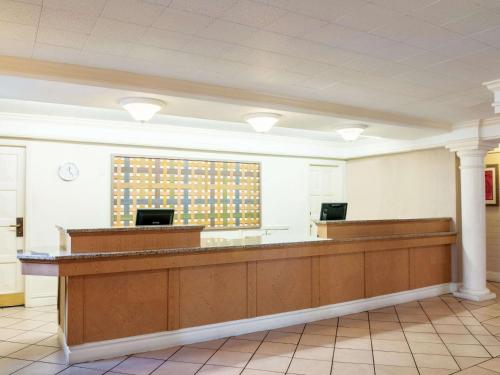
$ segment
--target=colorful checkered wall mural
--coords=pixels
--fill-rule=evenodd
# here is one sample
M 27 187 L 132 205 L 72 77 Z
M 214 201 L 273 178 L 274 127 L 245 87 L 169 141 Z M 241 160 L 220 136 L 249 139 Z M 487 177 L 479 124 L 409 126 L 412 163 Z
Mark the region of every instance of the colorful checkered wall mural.
M 213 161 L 117 156 L 112 156 L 112 226 L 130 226 L 135 224 L 135 213 L 138 208 L 175 208 L 174 225 L 194 224 L 205 225 L 207 229 L 224 228 L 253 228 L 260 227 L 260 164 L 226 161 Z

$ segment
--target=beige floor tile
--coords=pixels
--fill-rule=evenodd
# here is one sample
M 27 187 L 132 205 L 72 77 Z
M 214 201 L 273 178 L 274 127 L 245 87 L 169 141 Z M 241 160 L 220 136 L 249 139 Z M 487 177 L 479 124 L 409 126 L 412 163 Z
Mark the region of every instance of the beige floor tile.
M 289 326 L 275 329 L 274 331 L 284 332 L 293 333 L 302 333 L 305 327 L 305 324 L 299 324 L 297 325 Z
M 41 326 L 48 324 L 42 321 L 31 320 L 27 319 L 28 320 L 22 320 L 7 327 L 11 329 L 28 330 L 33 330 Z
M 394 306 L 388 306 L 390 307 L 385 307 L 377 309 L 371 310 L 370 309 L 369 313 L 373 312 L 376 313 L 395 313 L 395 311 L 396 311 Z
M 428 323 L 402 323 L 403 329 L 406 332 L 413 332 L 430 333 L 434 333 L 436 332 L 432 324 Z
M 334 347 L 335 340 L 335 336 L 319 335 L 307 334 L 303 334 L 301 337 L 299 344 L 304 345 L 315 346 L 330 347 Z
M 382 340 L 372 339 L 373 350 L 382 351 L 396 352 L 405 353 L 409 353 L 410 349 L 406 341 L 400 341 Z
M 429 322 L 429 320 L 426 315 L 413 314 L 401 313 L 402 314 L 398 314 L 400 322 L 419 323 L 425 323 Z
M 441 334 L 469 334 L 469 330 L 465 326 L 461 325 L 434 325 L 435 331 Z
M 403 341 L 405 341 L 405 336 L 401 330 L 401 332 L 389 331 L 382 331 L 378 332 L 372 332 L 371 337 L 373 341 L 373 339 L 380 340 Z
M 471 367 L 473 368 L 466 369 L 462 371 L 455 373 L 458 375 L 497 375 L 498 373 L 499 372 L 495 372 L 479 367 Z
M 201 363 L 205 363 L 215 352 L 215 350 L 209 349 L 196 348 L 188 347 L 183 347 L 172 356 L 170 360 L 178 362 Z
M 9 355 L 10 358 L 22 359 L 27 360 L 36 361 L 41 359 L 59 350 L 53 347 L 44 346 L 31 345 L 18 351 L 10 354 Z
M 364 320 L 368 320 L 368 312 L 359 312 L 361 313 L 350 314 L 343 316 L 343 318 L 352 319 Z
M 7 317 L 1 317 L 1 314 L 0 317 L 0 328 L 4 328 L 23 321 L 22 319 L 11 318 Z
M 320 325 L 312 324 L 307 324 L 304 330 L 305 335 L 306 334 L 315 334 L 320 335 L 335 336 L 337 331 L 337 327 L 335 326 Z
M 181 362 L 168 361 L 164 363 L 153 372 L 152 375 L 194 375 L 202 366 L 202 364 L 197 364 Z
M 35 362 L 19 370 L 14 374 L 17 375 L 53 375 L 57 374 L 66 368 L 68 366 L 64 365 L 56 364 L 40 362 Z
M 445 369 L 454 370 L 459 370 L 459 368 L 452 356 L 448 355 L 448 356 L 428 354 L 414 354 L 414 358 L 418 367 L 431 368 Z
M 22 331 L 23 333 L 10 338 L 9 341 L 21 343 L 31 344 L 35 344 L 45 339 L 46 339 L 53 335 L 50 333 L 41 332 L 33 331 Z
M 373 364 L 373 358 L 372 351 L 361 350 L 345 349 L 336 349 L 334 352 L 334 361 L 337 362 L 362 363 L 367 364 Z
M 330 319 L 325 319 L 317 321 L 314 322 L 315 325 L 323 325 L 332 327 L 336 327 L 338 324 L 338 318 L 328 318 Z
M 341 337 L 337 337 L 337 339 L 335 343 L 335 347 L 337 348 L 352 349 L 367 350 L 371 350 L 372 349 L 371 340 L 369 339 L 361 338 Z
M 65 355 L 63 350 L 60 349 L 55 352 L 41 359 L 40 361 L 45 362 L 53 363 L 58 364 L 66 364 L 66 360 Z
M 138 375 L 144 375 L 149 374 L 160 366 L 164 361 L 146 358 L 130 357 L 116 366 L 113 371 L 125 374 Z
M 490 333 L 489 331 L 482 326 L 466 326 L 470 333 L 474 334 L 475 335 L 489 335 Z
M 256 351 L 260 344 L 261 343 L 257 341 L 241 340 L 233 338 L 228 339 L 221 348 L 221 350 L 230 351 L 242 352 L 249 353 L 253 353 Z
M 113 358 L 94 361 L 76 364 L 74 366 L 81 367 L 92 369 L 108 371 L 110 370 L 126 359 L 128 357 L 122 356 L 121 357 L 117 357 Z
M 423 342 L 436 343 L 440 343 L 442 342 L 438 334 L 430 333 L 424 333 L 408 332 L 405 334 L 408 342 Z
M 13 342 L 0 341 L 0 357 L 4 356 L 8 356 L 8 355 L 24 348 L 28 346 L 28 344 L 12 343 Z
M 468 357 L 454 356 L 455 361 L 456 361 L 461 369 L 465 369 L 476 365 L 485 362 L 486 358 Z
M 446 346 L 442 343 L 436 343 L 416 342 L 410 342 L 409 344 L 410 348 L 413 353 L 422 354 L 450 355 Z
M 479 364 L 479 368 L 480 367 L 490 370 L 500 372 L 500 358 L 496 358 L 489 360 Z
M 483 345 L 500 345 L 500 340 L 494 336 L 492 335 L 474 335 L 477 340 Z
M 275 342 L 279 343 L 298 344 L 301 335 L 296 333 L 292 333 L 276 331 L 272 331 L 266 336 L 265 341 Z
M 80 367 L 73 366 L 67 368 L 58 374 L 59 375 L 100 375 L 104 374 L 104 371 L 100 370 L 82 368 Z
M 416 367 L 411 367 L 389 366 L 385 365 L 375 365 L 376 375 L 418 375 L 419 373 Z
M 12 341 L 11 338 L 19 335 L 25 333 L 25 331 L 21 330 L 6 328 L 0 328 L 0 340 L 7 340 Z
M 402 331 L 402 327 L 400 323 L 398 322 L 389 322 L 371 321 L 370 324 L 370 329 L 372 332 L 377 331 L 377 332 L 384 331 L 393 331 L 397 332 Z
M 440 336 L 445 343 L 448 344 L 479 344 L 479 341 L 472 335 L 468 334 L 468 335 L 446 334 L 440 334 Z
M 216 340 L 204 341 L 204 342 L 189 344 L 191 345 L 187 345 L 187 347 L 191 347 L 204 349 L 208 349 L 217 350 L 225 343 L 226 339 L 218 339 Z
M 350 363 L 334 362 L 333 364 L 332 375 L 374 375 L 374 369 L 373 365 L 367 364 L 358 364 Z
M 350 337 L 357 337 L 361 338 L 362 337 L 369 338 L 370 336 L 370 330 L 367 328 L 354 328 L 342 327 L 338 327 L 337 334 L 337 336 Z
M 489 358 L 490 356 L 488 352 L 487 352 L 482 345 L 469 345 L 451 344 L 447 344 L 447 346 L 453 356 L 463 356 L 478 357 Z
M 243 368 L 247 363 L 250 359 L 253 353 L 238 352 L 230 351 L 225 351 L 219 350 L 208 360 L 207 364 L 220 366 L 235 367 Z
M 314 360 L 329 361 L 331 362 L 333 358 L 333 348 L 327 348 L 323 347 L 313 346 L 298 345 L 294 355 L 295 358 L 309 359 Z
M 492 357 L 495 357 L 500 356 L 500 345 L 491 346 L 489 345 L 485 345 L 485 347 Z
M 472 316 L 468 316 L 466 317 L 459 317 L 459 319 L 464 325 L 469 326 L 480 326 L 481 324 L 479 321 Z
M 270 371 L 279 372 L 285 372 L 290 364 L 292 357 L 278 356 L 261 355 L 256 353 L 247 365 L 247 368 L 258 370 Z
M 367 320 L 353 319 L 349 319 L 341 317 L 339 320 L 339 324 L 338 325 L 339 327 L 358 328 L 369 328 L 369 323 Z
M 175 346 L 177 347 L 174 347 L 163 349 L 146 352 L 135 354 L 134 355 L 135 357 L 148 358 L 162 360 L 167 360 L 181 348 L 180 346 Z
M 462 322 L 455 316 L 435 316 L 430 318 L 433 324 L 440 325 L 462 325 Z
M 246 368 L 246 370 L 245 368 L 241 374 L 242 375 L 284 375 L 284 373 L 282 372 L 278 372 L 268 371 L 258 370 Z
M 378 321 L 385 322 L 399 322 L 399 320 L 397 314 L 393 313 L 390 314 L 386 313 L 382 313 L 370 312 L 369 314 L 369 318 L 370 322 Z
M 268 333 L 268 331 L 260 331 L 258 332 L 250 333 L 242 335 L 237 336 L 234 338 L 247 340 L 254 341 L 262 341 Z
M 282 372 L 278 372 L 268 371 L 258 370 L 246 368 L 246 370 L 245 368 L 241 374 L 242 375 L 284 375 L 284 373 Z
M 307 359 L 299 358 L 293 358 L 289 368 L 287 374 L 314 375 L 330 375 L 331 368 L 332 364 L 331 361 L 324 361 Z
M 33 362 L 23 360 L 8 358 L 0 358 L 0 374 L 10 374 L 18 370 L 31 364 Z
M 374 360 L 375 364 L 384 365 L 396 366 L 409 367 L 414 367 L 415 363 L 411 354 L 409 353 L 390 352 L 380 351 L 373 351 Z
M 256 354 L 262 355 L 273 356 L 277 356 L 292 357 L 295 350 L 297 346 L 293 344 L 278 343 L 268 342 L 263 342 L 260 346 L 256 352 Z
M 206 365 L 201 368 L 197 374 L 210 375 L 238 375 L 240 374 L 242 370 L 241 368 L 229 367 L 220 366 L 214 365 Z
M 59 340 L 58 335 L 54 335 L 37 343 L 38 345 L 49 346 L 57 347 L 57 348 L 61 347 Z

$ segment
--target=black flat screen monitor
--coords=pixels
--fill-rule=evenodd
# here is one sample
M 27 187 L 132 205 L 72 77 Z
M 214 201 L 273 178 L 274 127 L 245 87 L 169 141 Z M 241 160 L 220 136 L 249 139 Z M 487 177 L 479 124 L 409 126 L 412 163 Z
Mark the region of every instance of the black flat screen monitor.
M 172 225 L 174 216 L 174 209 L 138 209 L 136 217 L 136 226 L 157 225 Z
M 345 220 L 346 218 L 347 207 L 347 203 L 322 203 L 321 207 L 320 220 Z

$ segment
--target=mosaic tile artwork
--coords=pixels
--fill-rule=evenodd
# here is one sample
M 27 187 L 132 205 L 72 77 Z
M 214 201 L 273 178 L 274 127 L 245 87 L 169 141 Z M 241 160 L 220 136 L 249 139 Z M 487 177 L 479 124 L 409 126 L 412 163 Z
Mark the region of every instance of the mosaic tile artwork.
M 260 227 L 260 165 L 256 163 L 249 163 L 226 161 L 211 161 L 118 156 L 112 156 L 112 226 L 130 226 L 135 224 L 135 213 L 138 208 L 175 208 L 174 225 L 194 224 L 203 225 L 210 229 L 217 228 L 253 228 Z

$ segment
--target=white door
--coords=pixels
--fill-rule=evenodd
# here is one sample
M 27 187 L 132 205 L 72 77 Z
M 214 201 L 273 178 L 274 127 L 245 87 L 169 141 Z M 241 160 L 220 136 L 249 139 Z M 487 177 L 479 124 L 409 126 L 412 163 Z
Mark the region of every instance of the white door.
M 24 303 L 24 284 L 21 272 L 20 262 L 17 259 L 17 250 L 23 249 L 23 238 L 16 235 L 16 218 L 22 218 L 24 214 L 24 149 L 12 147 L 0 147 L 0 306 L 18 305 Z
M 321 203 L 338 202 L 342 197 L 342 193 L 340 190 L 340 174 L 340 168 L 336 166 L 330 166 L 310 165 L 309 170 L 309 196 L 310 218 L 310 234 L 313 236 L 317 236 L 316 227 L 313 220 L 319 220 L 320 217 Z

